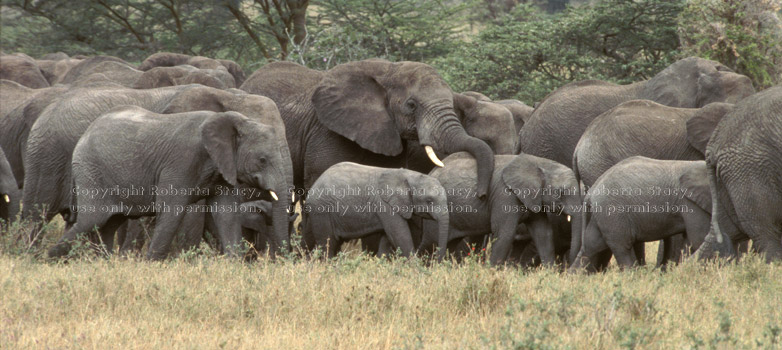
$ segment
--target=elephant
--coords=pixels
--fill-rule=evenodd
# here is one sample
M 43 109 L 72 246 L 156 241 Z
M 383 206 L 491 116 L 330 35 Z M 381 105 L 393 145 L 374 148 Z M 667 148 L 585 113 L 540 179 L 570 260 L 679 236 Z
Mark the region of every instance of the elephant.
M 62 84 L 79 85 L 83 85 L 88 81 L 100 80 L 100 77 L 107 81 L 126 87 L 133 87 L 142 76 L 144 72 L 138 70 L 123 62 L 113 61 L 109 60 L 100 62 L 83 69 L 81 75 L 76 76 L 72 74 L 68 74 L 63 80 Z M 69 73 L 74 71 L 70 69 Z
M 41 59 L 35 60 L 41 72 L 50 85 L 54 85 L 60 83 L 67 73 L 74 67 L 84 60 L 80 59 L 66 57 L 58 59 L 50 58 L 46 58 L 48 55 Z
M 44 88 L 50 85 L 39 68 L 34 59 L 24 54 L 15 54 L 11 55 L 4 55 L 0 56 L 0 79 L 12 80 L 24 86 L 34 89 Z
M 233 197 L 223 194 L 224 189 L 234 190 L 241 185 L 268 191 L 275 197 L 274 190 L 285 185 L 286 161 L 280 151 L 277 132 L 270 126 L 236 112 L 216 112 L 202 111 L 167 114 L 157 114 L 136 106 L 120 106 L 109 111 L 93 121 L 81 137 L 74 150 L 72 163 L 77 205 L 77 220 L 58 243 L 49 250 L 49 257 L 61 257 L 68 253 L 71 241 L 80 233 L 87 233 L 96 227 L 107 247 L 112 247 L 114 230 L 125 220 L 145 216 L 155 216 L 156 222 L 147 257 L 152 260 L 162 260 L 167 256 L 172 240 L 183 218 L 182 208 L 206 198 L 228 198 L 229 202 L 217 201 L 223 205 L 230 205 Z M 235 232 L 220 230 L 221 241 L 229 254 L 235 254 L 242 237 Z M 119 192 L 93 196 L 92 189 L 132 189 L 132 194 L 124 195 Z M 230 207 L 216 206 L 212 213 L 231 210 Z M 289 237 L 277 237 L 276 244 L 281 245 Z
M 593 185 L 598 177 L 621 160 L 634 156 L 643 156 L 655 159 L 668 160 L 704 160 L 703 145 L 696 143 L 694 135 L 689 134 L 697 130 L 708 134 L 704 136 L 706 141 L 719 120 L 733 109 L 733 104 L 715 102 L 700 108 L 685 108 L 669 107 L 647 100 L 632 100 L 621 104 L 598 116 L 589 125 L 576 146 L 573 157 L 573 168 L 577 177 L 587 188 Z M 679 260 L 684 241 L 679 237 L 674 237 L 660 243 L 657 265 L 662 265 L 667 260 Z M 643 247 L 639 245 L 637 253 L 643 257 Z M 695 130 L 691 125 L 703 126 Z M 666 251 L 666 247 L 670 247 L 671 252 Z
M 705 153 L 713 213 L 710 231 L 705 242 L 697 254 L 701 259 L 710 258 L 716 250 L 731 252 L 729 244 L 749 238 L 753 243 L 753 249 L 765 255 L 766 261 L 782 260 L 782 213 L 779 209 L 782 205 L 782 139 L 782 86 L 775 86 L 760 92 L 736 104 L 735 109 L 718 123 L 706 146 Z M 721 220 L 725 215 L 731 220 Z
M 182 65 L 190 65 L 202 69 L 216 69 L 221 66 L 225 68 L 233 77 L 235 82 L 235 86 L 239 86 L 243 84 L 246 79 L 246 75 L 240 66 L 236 63 L 230 60 L 220 59 L 213 59 L 201 56 L 191 56 L 183 54 L 164 52 L 160 52 L 149 56 L 141 63 L 138 69 L 143 71 L 147 71 L 156 67 L 168 67 Z
M 621 161 L 600 176 L 585 197 L 587 225 L 583 234 L 583 241 L 570 271 L 574 272 L 586 269 L 592 272 L 605 268 L 613 254 L 619 266 L 625 268 L 639 264 L 634 247 L 640 242 L 656 241 L 682 233 L 694 248 L 700 246 L 709 230 L 711 215 L 711 200 L 709 192 L 705 161 L 658 160 L 640 156 L 634 156 Z
M 19 210 L 19 206 L 21 194 L 18 188 L 9 164 L 6 159 L 2 149 L 0 149 L 0 222 L 10 222 L 16 215 Z
M 454 108 L 458 119 L 468 135 L 475 137 L 487 143 L 495 154 L 513 154 L 516 148 L 516 134 L 513 130 L 514 124 L 513 117 L 509 110 L 498 104 L 492 102 L 474 98 L 475 92 L 453 93 Z M 429 173 L 435 165 L 429 159 L 423 148 L 415 141 L 408 141 L 406 145 L 406 168 L 418 171 L 422 173 Z M 438 159 L 448 155 L 436 152 Z
M 193 84 L 199 84 L 221 89 L 235 88 L 236 86 L 234 78 L 226 69 L 221 66 L 216 69 L 201 69 L 188 65 L 180 65 L 171 67 L 159 67 L 153 68 L 143 73 L 135 82 L 132 87 L 138 89 L 144 89 L 169 86 Z
M 75 220 L 71 217 L 72 195 L 71 156 L 76 143 L 90 124 L 102 114 L 115 107 L 123 105 L 132 105 L 144 108 L 151 112 L 166 114 L 190 111 L 238 112 L 252 119 L 272 127 L 277 136 L 278 144 L 276 149 L 287 164 L 276 192 L 280 199 L 274 203 L 273 216 L 275 237 L 284 237 L 288 231 L 288 207 L 293 178 L 289 152 L 285 139 L 285 127 L 273 102 L 267 98 L 248 94 L 235 94 L 222 90 L 195 84 L 144 90 L 113 88 L 108 89 L 94 88 L 75 91 L 49 105 L 40 116 L 30 130 L 24 161 L 23 201 L 25 206 L 21 217 L 36 219 L 44 215 L 43 220 L 48 221 L 58 214 L 63 214 L 69 224 Z M 227 227 L 239 232 L 238 221 L 225 214 L 217 225 Z M 243 201 L 237 197 L 236 202 Z M 39 233 L 34 229 L 33 234 Z
M 114 71 L 129 71 L 128 68 L 132 68 L 128 62 L 116 57 L 99 55 L 84 59 L 68 70 L 68 71 L 59 83 L 66 84 L 71 84 L 82 78 L 89 76 L 90 74 Z M 105 62 L 113 62 L 108 64 Z
M 323 248 L 328 258 L 336 255 L 344 241 L 360 238 L 383 232 L 391 245 L 400 249 L 403 256 L 411 256 L 416 250 L 409 223 L 413 216 L 431 219 L 437 223 L 437 233 L 433 239 L 444 246 L 448 232 L 449 218 L 445 190 L 435 178 L 412 170 L 399 168 L 395 169 L 368 166 L 350 162 L 341 162 L 327 169 L 310 189 L 303 212 L 306 216 L 305 226 L 302 234 L 302 246 L 312 249 L 316 246 Z M 442 249 L 438 258 L 443 258 L 446 252 Z M 421 244 L 429 244 L 425 239 Z
M 5 116 L 8 114 L 19 105 L 23 103 L 29 98 L 44 89 L 33 89 L 20 84 L 11 80 L 2 79 L 0 82 L 0 97 L 2 97 L 2 103 L 0 103 L 0 120 L 5 126 Z
M 486 197 L 494 167 L 493 151 L 485 142 L 468 135 L 459 122 L 454 107 L 453 92 L 432 66 L 415 62 L 392 62 L 376 59 L 341 64 L 323 73 L 319 80 L 315 74 L 310 79 L 318 83 L 299 89 L 290 89 L 291 81 L 307 73 L 306 68 L 296 68 L 294 63 L 273 63 L 265 65 L 252 74 L 239 89 L 250 93 L 268 96 L 276 102 L 286 126 L 286 135 L 293 159 L 295 185 L 299 188 L 309 188 L 321 174 L 332 165 L 344 161 L 376 166 L 397 167 L 404 165 L 405 141 L 416 141 L 425 148 L 433 163 L 440 164 L 433 151 L 452 153 L 466 150 L 478 160 L 478 196 Z M 274 92 L 280 90 L 294 90 L 292 94 L 282 95 Z
M 573 153 L 579 140 L 589 124 L 599 115 L 623 102 L 638 99 L 650 100 L 666 106 L 684 108 L 699 108 L 713 102 L 735 103 L 755 92 L 750 79 L 743 75 L 737 74 L 718 62 L 692 57 L 675 62 L 649 80 L 626 85 L 621 85 L 595 80 L 582 81 L 568 84 L 549 94 L 532 113 L 519 134 L 520 151 L 526 153 L 554 160 L 568 166 L 573 164 Z
M 495 155 L 496 167 L 487 201 L 478 201 L 475 195 L 476 181 L 474 173 L 476 161 L 462 153 L 456 153 L 444 158 L 445 167 L 435 169 L 429 174 L 441 182 L 447 193 L 450 218 L 450 228 L 447 241 L 451 242 L 464 237 L 477 236 L 481 237 L 491 233 L 496 240 L 492 247 L 490 261 L 494 265 L 506 262 L 516 240 L 519 224 L 523 222 L 544 264 L 554 264 L 556 260 L 556 241 L 567 240 L 564 230 L 554 229 L 557 222 L 550 217 L 565 213 L 571 217 L 572 237 L 580 237 L 581 193 L 572 170 L 551 160 L 524 154 L 518 155 Z M 424 240 L 433 233 L 425 221 L 423 232 Z M 422 243 L 421 250 L 430 249 Z M 444 245 L 440 245 L 441 251 L 445 250 Z M 569 242 L 565 246 L 574 244 Z
M 481 93 L 473 91 L 469 91 L 461 93 L 462 94 L 476 99 L 483 102 L 493 102 L 501 105 L 507 108 L 511 113 L 513 117 L 515 128 L 515 135 L 518 135 L 521 128 L 528 119 L 532 112 L 533 108 L 516 99 L 506 99 L 493 101 L 487 96 Z

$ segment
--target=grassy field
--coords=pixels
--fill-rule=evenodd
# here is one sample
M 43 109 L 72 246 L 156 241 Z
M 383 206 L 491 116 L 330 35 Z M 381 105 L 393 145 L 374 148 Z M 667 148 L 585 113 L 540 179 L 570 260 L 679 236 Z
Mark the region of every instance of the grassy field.
M 83 249 L 67 263 L 47 261 L 41 254 L 51 238 L 38 248 L 28 248 L 10 233 L 0 238 L 0 349 L 107 349 L 183 348 L 188 349 L 415 349 L 419 348 L 472 349 L 701 349 L 782 349 L 782 267 L 778 264 L 767 265 L 754 255 L 734 264 L 701 264 L 690 261 L 664 272 L 648 267 L 590 275 L 573 275 L 546 268 L 526 271 L 513 268 L 491 268 L 476 257 L 460 265 L 449 262 L 428 266 L 416 259 L 379 260 L 352 251 L 330 261 L 308 261 L 293 257 L 244 263 L 219 257 L 206 250 L 186 253 L 162 263 L 120 257 L 100 258 Z

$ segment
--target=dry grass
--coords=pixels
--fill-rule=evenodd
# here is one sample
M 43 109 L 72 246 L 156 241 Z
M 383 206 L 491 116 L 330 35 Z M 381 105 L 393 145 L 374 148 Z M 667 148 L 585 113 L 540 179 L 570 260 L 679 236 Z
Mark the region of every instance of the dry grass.
M 650 349 L 725 349 L 748 348 L 779 349 L 782 345 L 782 271 L 779 264 L 766 265 L 753 255 L 737 264 L 718 265 L 687 262 L 664 273 L 649 267 L 590 275 L 567 275 L 551 269 L 524 271 L 512 268 L 491 268 L 475 258 L 459 265 L 448 262 L 427 267 L 418 260 L 383 260 L 350 253 L 330 261 L 306 261 L 294 257 L 245 263 L 225 259 L 206 252 L 191 252 L 162 263 L 112 257 L 105 260 L 83 251 L 67 263 L 46 261 L 35 254 L 44 247 L 25 252 L 12 241 L 13 232 L 0 238 L 0 348 L 52 348 L 121 349 L 179 348 L 350 349 L 429 348 L 604 349 L 627 348 Z

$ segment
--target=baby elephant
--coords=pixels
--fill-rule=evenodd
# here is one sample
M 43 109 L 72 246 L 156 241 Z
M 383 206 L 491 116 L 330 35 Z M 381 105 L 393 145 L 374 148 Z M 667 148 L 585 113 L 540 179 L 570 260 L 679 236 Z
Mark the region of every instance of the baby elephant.
M 77 220 L 58 243 L 50 249 L 49 255 L 55 257 L 67 254 L 72 240 L 80 233 L 87 233 L 97 228 L 105 245 L 111 248 L 115 229 L 130 217 L 155 216 L 156 222 L 147 257 L 151 259 L 162 259 L 166 257 L 173 238 L 184 217 L 183 209 L 202 199 L 217 200 L 214 208 L 202 208 L 214 215 L 231 215 L 236 205 L 231 194 L 240 185 L 267 190 L 278 188 L 279 181 L 284 181 L 283 162 L 275 132 L 272 128 L 236 112 L 219 113 L 204 111 L 170 114 L 156 114 L 136 106 L 120 106 L 97 118 L 85 132 L 74 149 L 72 166 L 75 186 Z M 222 243 L 232 254 L 241 242 L 241 233 L 233 230 L 221 230 L 218 234 Z
M 633 248 L 636 243 L 661 240 L 682 233 L 695 249 L 702 243 L 710 227 L 711 198 L 708 183 L 705 161 L 690 161 L 658 160 L 635 155 L 620 162 L 601 175 L 589 190 L 585 199 L 587 206 L 586 218 L 588 222 L 580 249 L 571 271 L 587 268 L 591 272 L 605 267 L 613 254 L 620 267 L 629 267 L 639 263 Z
M 439 228 L 439 243 L 444 243 L 448 233 L 449 218 L 445 191 L 436 178 L 407 169 L 392 169 L 367 166 L 349 162 L 342 162 L 329 168 L 321 175 L 308 192 L 307 200 L 303 209 L 305 222 L 303 233 L 303 246 L 311 249 L 316 245 L 322 248 L 327 248 L 327 257 L 333 257 L 338 252 L 343 242 L 383 232 L 393 246 L 399 248 L 405 257 L 415 252 L 415 246 L 408 221 L 416 216 L 436 221 Z M 446 251 L 441 250 L 441 259 Z M 436 242 L 423 242 L 423 244 L 431 244 Z

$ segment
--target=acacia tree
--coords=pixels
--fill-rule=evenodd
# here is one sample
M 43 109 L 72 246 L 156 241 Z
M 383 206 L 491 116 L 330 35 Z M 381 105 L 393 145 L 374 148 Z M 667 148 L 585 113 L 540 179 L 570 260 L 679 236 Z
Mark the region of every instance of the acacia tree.
M 226 0 L 222 3 L 231 13 L 244 31 L 251 39 L 265 59 L 270 59 L 274 57 L 273 52 L 264 41 L 258 33 L 264 33 L 274 38 L 278 45 L 280 59 L 285 60 L 289 53 L 289 44 L 291 40 L 295 46 L 302 43 L 307 35 L 306 20 L 306 12 L 310 0 L 254 0 L 250 1 L 236 0 Z M 252 18 L 250 14 L 259 14 Z

